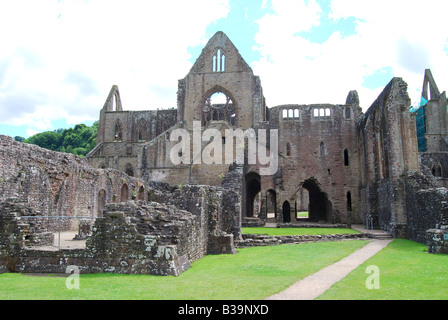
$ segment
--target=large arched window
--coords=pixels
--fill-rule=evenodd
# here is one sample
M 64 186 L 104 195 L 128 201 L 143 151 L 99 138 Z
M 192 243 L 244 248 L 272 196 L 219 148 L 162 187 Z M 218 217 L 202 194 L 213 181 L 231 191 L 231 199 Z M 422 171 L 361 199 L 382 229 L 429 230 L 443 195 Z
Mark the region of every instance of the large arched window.
M 225 70 L 225 61 L 226 57 L 225 56 L 221 51 L 221 49 L 218 49 L 213 57 L 213 72 L 224 72 Z
M 235 106 L 232 100 L 229 96 L 222 92 L 215 92 L 209 97 L 205 101 L 203 108 L 203 124 L 205 125 L 212 121 L 228 121 L 231 125 L 235 125 L 236 117 L 236 113 Z

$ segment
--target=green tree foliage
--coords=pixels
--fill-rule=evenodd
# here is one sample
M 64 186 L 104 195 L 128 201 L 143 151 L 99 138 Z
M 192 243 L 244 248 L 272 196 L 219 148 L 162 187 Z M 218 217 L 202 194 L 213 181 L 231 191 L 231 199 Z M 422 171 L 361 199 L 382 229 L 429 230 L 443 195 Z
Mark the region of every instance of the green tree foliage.
M 97 129 L 98 131 L 99 122 L 97 121 L 90 127 L 84 124 L 77 124 L 74 128 L 64 129 L 59 129 L 52 131 L 45 132 L 37 134 L 23 141 L 23 142 L 37 145 L 41 147 L 56 151 L 71 153 L 83 157 L 89 153 L 96 145 Z

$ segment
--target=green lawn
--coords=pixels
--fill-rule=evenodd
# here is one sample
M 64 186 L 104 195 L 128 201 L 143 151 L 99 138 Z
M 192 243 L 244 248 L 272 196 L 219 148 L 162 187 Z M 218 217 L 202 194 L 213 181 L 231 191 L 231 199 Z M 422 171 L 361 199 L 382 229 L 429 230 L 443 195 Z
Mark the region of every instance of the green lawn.
M 178 277 L 167 277 L 140 275 L 95 274 L 81 275 L 80 282 L 80 290 L 68 290 L 65 285 L 66 278 L 53 276 L 40 277 L 17 274 L 0 274 L 0 299 L 47 299 L 51 300 L 66 299 L 108 299 L 211 300 L 259 300 L 284 290 L 295 282 L 341 259 L 367 243 L 364 239 L 351 241 L 327 242 L 238 249 L 237 255 L 227 255 L 207 256 L 193 264 L 191 268 Z M 448 299 L 448 255 L 431 255 L 426 252 L 427 246 L 408 240 L 396 239 L 384 249 L 332 287 L 318 299 L 328 300 L 403 300 L 423 300 Z M 366 281 L 371 274 L 366 273 L 367 266 L 377 266 L 379 271 L 380 289 L 366 289 Z
M 359 232 L 355 230 L 347 228 L 266 228 L 260 227 L 262 228 L 242 228 L 242 234 L 266 234 L 270 236 L 296 235 L 319 235 L 342 234 L 354 234 Z
M 323 294 L 319 299 L 332 300 L 355 300 L 359 299 L 364 300 L 448 300 L 448 255 L 435 255 L 427 253 L 427 246 L 416 242 L 400 239 L 396 239 L 384 249 L 355 270 Z M 371 273 L 366 273 L 367 267 L 372 265 L 378 267 L 379 273 L 379 289 L 367 289 L 366 282 Z
M 188 300 L 232 300 L 263 299 L 285 289 L 295 282 L 341 259 L 367 243 L 366 241 L 358 240 L 354 241 L 328 242 L 239 249 L 237 255 L 227 255 L 207 256 L 193 264 L 191 268 L 177 277 L 164 277 L 158 276 L 98 274 L 80 275 L 80 290 L 68 290 L 65 285 L 66 278 L 49 276 L 44 277 L 28 276 L 17 274 L 6 274 L 0 275 L 0 299 L 48 299 L 52 300 L 63 299 L 148 299 L 171 300 L 183 299 Z

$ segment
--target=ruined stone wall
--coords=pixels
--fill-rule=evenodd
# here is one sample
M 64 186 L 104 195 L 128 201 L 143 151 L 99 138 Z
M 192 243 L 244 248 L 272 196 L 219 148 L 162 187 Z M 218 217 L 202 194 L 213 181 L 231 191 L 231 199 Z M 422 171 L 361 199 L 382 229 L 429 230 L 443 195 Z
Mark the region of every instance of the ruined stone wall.
M 206 99 L 216 92 L 222 92 L 232 98 L 236 113 L 236 120 L 235 127 L 244 129 L 249 128 L 256 123 L 264 120 L 265 108 L 265 103 L 259 78 L 254 76 L 251 69 L 241 56 L 238 51 L 227 36 L 221 32 L 217 32 L 209 41 L 189 73 L 180 83 L 180 92 L 178 96 L 179 119 L 184 123 L 186 129 L 192 129 L 193 121 L 201 121 L 204 104 Z M 217 50 L 221 50 L 221 52 L 225 57 L 225 71 L 213 72 L 213 60 Z
M 434 229 L 439 222 L 442 209 L 443 202 L 446 202 L 448 198 L 448 189 L 440 186 L 434 177 L 417 172 L 413 172 L 408 174 L 405 178 L 406 192 L 407 225 L 408 235 L 409 239 L 415 241 L 422 243 L 426 243 L 426 231 L 429 229 Z
M 0 136 L 0 188 L 1 200 L 13 197 L 20 198 L 39 215 L 44 216 L 94 217 L 102 215 L 99 209 L 106 203 L 124 201 L 139 196 L 147 199 L 145 181 L 130 177 L 120 171 L 108 169 L 104 170 L 92 168 L 86 159 L 70 154 L 50 151 L 34 145 L 17 142 L 10 137 Z M 64 222 L 63 228 L 75 230 L 77 226 L 77 219 L 71 219 Z M 100 203 L 99 194 L 102 189 L 104 193 L 104 203 Z M 125 184 L 127 192 L 121 192 Z
M 407 93 L 407 85 L 401 78 L 394 78 L 385 88 L 363 117 L 358 122 L 359 131 L 362 169 L 361 190 L 363 206 L 361 214 L 363 219 L 368 215 L 373 215 L 374 223 L 377 228 L 390 231 L 394 236 L 406 237 L 406 189 L 402 176 L 410 172 L 420 170 L 418 155 L 415 121 L 414 115 L 409 112 L 410 100 Z
M 360 220 L 357 214 L 360 209 L 359 180 L 359 159 L 356 129 L 356 120 L 361 116 L 361 109 L 355 105 L 286 105 L 269 109 L 269 129 L 278 129 L 279 143 L 279 171 L 274 176 L 262 178 L 262 191 L 273 189 L 277 194 L 277 205 L 280 209 L 285 200 L 291 203 L 291 215 L 294 220 L 294 204 L 303 185 L 308 180 L 315 180 L 322 193 L 326 194 L 332 206 L 329 215 L 320 220 L 337 223 L 356 223 Z M 351 193 L 351 212 L 347 207 L 347 192 Z M 344 152 L 347 152 L 347 164 Z M 278 219 L 282 220 L 281 214 Z

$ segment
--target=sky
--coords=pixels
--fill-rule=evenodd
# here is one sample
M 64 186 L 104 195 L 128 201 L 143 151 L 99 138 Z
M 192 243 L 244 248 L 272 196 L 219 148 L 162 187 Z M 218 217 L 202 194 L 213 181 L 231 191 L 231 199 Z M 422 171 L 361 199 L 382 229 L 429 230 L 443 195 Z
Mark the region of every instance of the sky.
M 246 61 L 260 78 L 268 107 L 285 104 L 312 104 L 319 103 L 344 104 L 350 90 L 358 90 L 362 108 L 365 112 L 393 77 L 402 77 L 408 84 L 408 91 L 414 105 L 419 103 L 425 68 L 430 69 L 441 92 L 448 89 L 448 21 L 448 1 L 444 0 L 231 0 L 38 0 L 0 0 L 0 28 L 1 38 L 0 63 L 0 134 L 27 137 L 39 132 L 71 127 L 79 123 L 91 124 L 97 119 L 112 86 L 118 85 L 124 110 L 146 110 L 177 107 L 177 82 L 186 76 L 209 39 L 218 31 L 223 31 L 230 38 Z

